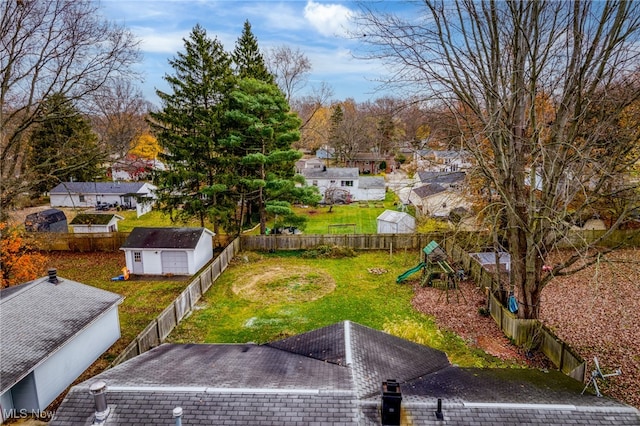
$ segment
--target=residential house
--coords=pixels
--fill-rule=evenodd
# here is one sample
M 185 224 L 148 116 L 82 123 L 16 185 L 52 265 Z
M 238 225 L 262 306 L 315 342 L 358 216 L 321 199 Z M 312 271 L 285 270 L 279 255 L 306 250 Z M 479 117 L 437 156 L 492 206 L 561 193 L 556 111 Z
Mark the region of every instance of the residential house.
M 377 174 L 381 172 L 390 172 L 394 171 L 396 167 L 396 163 L 393 156 L 378 154 L 380 153 L 368 152 L 357 152 L 352 158 L 346 161 L 346 167 L 356 167 L 361 174 Z
M 57 276 L 56 270 L 49 270 L 49 276 L 16 286 L 0 289 L 0 421 L 10 417 L 20 417 L 22 413 L 40 413 L 120 337 L 120 329 L 117 309 L 124 297 L 113 293 Z
M 205 228 L 153 227 L 136 227 L 131 232 L 120 249 L 125 252 L 126 266 L 131 274 L 144 275 L 193 275 L 210 261 L 213 257 L 213 239 L 214 233 Z
M 53 188 L 50 192 L 50 202 L 52 207 L 97 207 L 103 205 L 117 205 L 127 209 L 129 208 L 138 210 L 138 216 L 146 213 L 151 210 L 152 204 L 155 198 L 154 191 L 156 187 L 150 183 L 140 182 L 64 182 Z
M 555 370 L 462 368 L 450 364 L 445 353 L 350 321 L 345 321 L 269 343 L 207 344 L 163 344 L 110 369 L 72 388 L 56 412 L 51 425 L 99 424 L 103 425 L 182 424 L 192 425 L 239 424 L 250 426 L 293 425 L 357 425 L 444 424 L 451 425 L 484 424 L 500 425 L 597 424 L 635 425 L 640 423 L 640 411 L 615 400 L 598 397 L 589 392 L 582 395 L 583 384 Z
M 125 218 L 117 214 L 101 213 L 78 213 L 70 223 L 71 227 L 72 226 L 74 233 L 103 233 L 116 232 L 118 231 L 117 222 Z
M 309 158 L 307 159 L 301 159 L 295 163 L 296 173 L 302 174 L 304 170 L 318 170 L 322 169 L 325 165 L 323 161 L 318 158 Z
M 304 169 L 301 174 L 305 177 L 307 186 L 317 186 L 324 202 L 330 202 L 327 195 L 331 193 L 331 199 L 349 203 L 355 201 L 384 200 L 385 196 L 385 185 L 384 178 L 380 177 L 360 177 L 357 168 L 338 168 L 324 167 L 321 169 Z
M 109 169 L 109 173 L 113 181 L 137 181 L 149 179 L 151 174 L 155 170 L 165 170 L 165 165 L 160 161 L 156 159 L 148 159 L 132 156 L 127 156 L 114 162 Z
M 377 234 L 395 234 L 414 233 L 416 229 L 416 223 L 415 218 L 408 213 L 390 210 L 386 210 L 377 217 Z
M 316 156 L 318 159 L 325 160 L 331 160 L 335 158 L 335 149 L 327 146 L 326 146 L 319 148 L 316 152 Z
M 465 177 L 465 172 L 432 172 L 422 171 L 418 173 L 421 185 L 413 188 L 409 195 L 409 202 L 415 206 L 417 213 L 427 216 L 444 218 L 448 217 L 451 211 L 456 209 L 463 208 L 470 210 L 472 203 L 462 190 Z
M 462 150 L 441 150 L 423 149 L 414 152 L 414 157 L 418 170 L 436 172 L 456 172 L 469 170 L 473 165 L 473 157 L 468 151 Z

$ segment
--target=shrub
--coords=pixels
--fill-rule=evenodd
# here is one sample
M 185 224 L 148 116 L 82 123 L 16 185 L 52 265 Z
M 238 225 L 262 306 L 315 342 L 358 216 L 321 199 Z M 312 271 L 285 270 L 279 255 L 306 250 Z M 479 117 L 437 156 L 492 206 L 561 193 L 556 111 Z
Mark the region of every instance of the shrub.
M 349 247 L 339 246 L 320 245 L 315 248 L 311 250 L 308 250 L 302 253 L 302 258 L 336 258 L 355 257 L 356 255 L 355 250 Z

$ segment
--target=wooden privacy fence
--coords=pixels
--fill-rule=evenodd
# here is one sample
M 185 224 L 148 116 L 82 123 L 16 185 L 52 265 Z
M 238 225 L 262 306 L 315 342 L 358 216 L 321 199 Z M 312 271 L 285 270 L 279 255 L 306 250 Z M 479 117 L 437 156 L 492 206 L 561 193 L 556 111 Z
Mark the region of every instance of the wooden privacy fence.
M 344 246 L 359 250 L 402 249 L 420 249 L 427 245 L 432 239 L 443 245 L 445 240 L 470 241 L 480 241 L 477 232 L 440 232 L 427 234 L 371 234 L 283 235 L 279 234 L 267 235 L 241 235 L 243 249 L 268 251 L 277 250 L 296 250 L 313 248 L 321 245 Z M 81 252 L 104 251 L 117 251 L 122 245 L 129 234 L 128 232 L 100 233 L 60 233 L 34 232 L 29 234 L 36 242 L 41 251 L 74 251 Z M 640 231 L 615 231 L 600 243 L 604 246 L 617 246 L 636 247 L 640 246 Z M 596 240 L 607 231 L 572 231 L 559 243 L 560 247 L 582 246 Z M 225 247 L 229 241 L 229 235 L 214 235 L 214 247 Z
M 536 319 L 521 319 L 509 311 L 495 296 L 493 290 L 497 288 L 497 279 L 494 274 L 484 268 L 460 247 L 449 241 L 444 246 L 454 261 L 462 265 L 479 287 L 490 289 L 488 293 L 489 301 L 489 309 L 492 317 L 506 336 L 516 344 L 531 349 L 536 348 L 544 353 L 560 371 L 579 381 L 585 381 L 586 363 L 576 352 Z
M 39 232 L 28 233 L 35 241 L 40 250 L 47 251 L 62 251 L 85 252 L 117 252 L 128 236 L 129 232 L 90 233 L 61 233 Z
M 348 247 L 359 250 L 420 249 L 424 247 L 432 240 L 441 241 L 447 234 L 437 233 L 430 234 L 346 234 L 308 235 L 304 234 L 292 235 L 241 235 L 241 243 L 243 250 L 258 251 L 297 250 L 311 249 L 322 245 Z
M 228 266 L 231 260 L 240 250 L 240 239 L 235 239 L 203 270 L 197 275 L 180 295 L 155 318 L 115 359 L 110 366 L 114 366 L 145 352 L 161 343 L 185 316 L 189 313 L 204 294 Z

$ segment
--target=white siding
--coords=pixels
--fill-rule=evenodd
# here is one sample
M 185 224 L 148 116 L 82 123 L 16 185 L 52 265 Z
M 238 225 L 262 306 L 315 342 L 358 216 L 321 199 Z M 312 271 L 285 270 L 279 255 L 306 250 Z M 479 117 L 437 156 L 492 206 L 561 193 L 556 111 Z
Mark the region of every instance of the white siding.
M 205 231 L 202 235 L 196 246 L 194 253 L 194 261 L 195 265 L 194 269 L 192 273 L 195 273 L 199 270 L 210 261 L 213 257 L 213 235 Z
M 34 376 L 38 394 L 39 408 L 43 410 L 120 337 L 120 330 L 117 306 L 116 304 L 111 309 L 93 322 L 74 338 L 56 352 L 34 370 Z

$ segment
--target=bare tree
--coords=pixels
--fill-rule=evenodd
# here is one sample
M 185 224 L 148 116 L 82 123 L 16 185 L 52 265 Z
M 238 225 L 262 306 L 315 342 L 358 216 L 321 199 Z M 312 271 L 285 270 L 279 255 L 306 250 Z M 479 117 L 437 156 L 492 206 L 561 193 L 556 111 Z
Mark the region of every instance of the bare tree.
M 28 188 L 29 182 L 24 160 L 27 150 L 28 134 L 41 115 L 42 101 L 56 92 L 77 105 L 91 94 L 110 84 L 117 77 L 132 78 L 131 66 L 140 59 L 137 42 L 129 31 L 104 20 L 99 16 L 97 3 L 89 0 L 7 0 L 0 3 L 0 127 L 1 135 L 0 166 L 1 170 L 0 201 L 5 207 L 13 202 L 16 196 Z
M 267 56 L 267 65 L 271 74 L 275 76 L 276 82 L 285 95 L 288 102 L 290 102 L 296 92 L 303 88 L 306 85 L 308 76 L 311 69 L 311 64 L 308 58 L 298 49 L 293 50 L 290 46 L 282 45 L 272 49 Z
M 94 129 L 100 137 L 100 143 L 106 152 L 119 159 L 127 154 L 133 142 L 149 128 L 145 120 L 146 114 L 150 108 L 149 104 L 144 98 L 140 90 L 133 85 L 131 81 L 118 79 L 112 85 L 103 87 L 94 93 L 89 108 Z
M 640 97 L 638 44 L 640 8 L 633 2 L 615 1 L 590 2 L 566 1 L 451 1 L 427 0 L 410 23 L 395 16 L 379 14 L 365 3 L 360 18 L 360 33 L 370 48 L 365 56 L 386 60 L 393 69 L 391 83 L 413 88 L 432 103 L 437 101 L 454 116 L 464 148 L 473 153 L 483 176 L 494 193 L 490 207 L 496 220 L 495 236 L 504 236 L 503 242 L 511 256 L 510 289 L 514 289 L 520 302 L 520 315 L 527 318 L 537 318 L 541 291 L 556 276 L 571 273 L 597 260 L 607 250 L 598 245 L 624 222 L 632 204 L 627 203 L 601 239 L 575 246 L 574 255 L 558 264 L 543 267 L 570 227 L 568 218 L 618 194 L 637 194 L 623 177 L 637 159 L 638 132 L 627 132 L 619 138 L 610 138 L 613 129 L 621 129 L 621 116 Z

